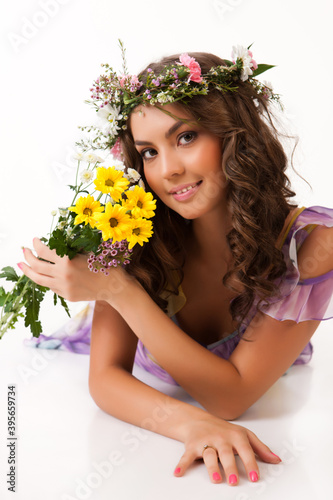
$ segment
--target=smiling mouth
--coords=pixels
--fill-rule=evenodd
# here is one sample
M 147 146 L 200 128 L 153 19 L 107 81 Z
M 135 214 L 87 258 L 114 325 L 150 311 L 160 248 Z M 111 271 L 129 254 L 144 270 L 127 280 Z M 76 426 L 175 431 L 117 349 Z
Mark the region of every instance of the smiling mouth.
M 178 195 L 186 192 L 191 190 L 200 184 L 201 184 L 202 181 L 200 181 L 198 182 L 193 184 L 183 189 L 178 191 L 172 192 L 172 194 L 174 194 Z

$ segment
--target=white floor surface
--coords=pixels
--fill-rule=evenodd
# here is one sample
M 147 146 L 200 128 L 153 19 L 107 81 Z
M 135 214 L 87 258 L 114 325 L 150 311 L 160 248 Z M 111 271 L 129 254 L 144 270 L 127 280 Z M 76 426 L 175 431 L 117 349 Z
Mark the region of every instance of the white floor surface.
M 23 326 L 7 333 L 0 342 L 0 498 L 22 500 L 74 500 L 79 499 L 102 500 L 175 500 L 218 499 L 247 500 L 260 499 L 279 500 L 283 499 L 328 500 L 333 498 L 332 460 L 333 440 L 333 365 L 332 358 L 333 348 L 332 321 L 321 324 L 313 339 L 314 355 L 310 365 L 294 367 L 273 386 L 238 422 L 254 431 L 284 461 L 279 465 L 260 464 L 261 480 L 255 484 L 249 483 L 240 463 L 241 476 L 239 486 L 233 487 L 223 484 L 214 485 L 209 482 L 204 465 L 199 462 L 182 478 L 174 478 L 173 471 L 183 451 L 183 444 L 120 421 L 106 414 L 97 407 L 89 394 L 87 381 L 88 377 L 89 356 L 60 351 L 51 351 L 26 347 L 22 339 L 31 337 Z M 14 452 L 16 461 L 15 493 L 8 491 L 10 447 L 7 437 L 7 386 L 16 384 L 16 439 Z M 164 383 L 137 367 L 134 374 L 144 381 L 180 399 L 193 402 L 182 390 Z M 57 313 L 51 307 L 47 322 Z

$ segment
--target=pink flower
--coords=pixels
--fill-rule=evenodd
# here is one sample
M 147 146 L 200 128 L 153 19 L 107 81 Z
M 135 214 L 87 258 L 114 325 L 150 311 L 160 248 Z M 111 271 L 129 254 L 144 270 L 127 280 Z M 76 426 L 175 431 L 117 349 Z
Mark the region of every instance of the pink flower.
M 139 80 L 137 76 L 138 75 L 132 75 L 131 78 L 131 85 L 136 87 L 139 88 L 143 85 L 142 84 Z
M 115 159 L 120 160 L 122 159 L 122 154 L 121 156 L 122 150 L 121 145 L 119 137 L 118 137 L 114 145 L 111 149 L 110 152 Z
M 125 75 L 121 77 L 118 77 L 120 86 L 123 87 L 124 87 L 124 85 L 127 79 L 126 75 Z
M 202 82 L 201 73 L 201 69 L 199 63 L 194 59 L 196 58 L 191 57 L 186 53 L 182 54 L 179 59 L 181 64 L 184 66 L 188 67 L 190 70 L 190 74 L 189 81 L 193 81 L 197 83 L 201 83 Z
M 248 50 L 248 53 L 251 58 L 250 64 L 252 64 L 252 67 L 255 71 L 258 67 L 258 64 L 256 62 L 253 58 L 253 56 L 252 51 Z

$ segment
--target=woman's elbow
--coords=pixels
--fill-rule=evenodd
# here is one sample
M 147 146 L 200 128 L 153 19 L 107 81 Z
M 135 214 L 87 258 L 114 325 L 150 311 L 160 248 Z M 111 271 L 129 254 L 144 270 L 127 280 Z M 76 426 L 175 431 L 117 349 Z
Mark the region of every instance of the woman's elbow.
M 205 408 L 208 412 L 213 414 L 225 420 L 231 421 L 236 420 L 242 416 L 246 412 L 250 405 L 240 400 L 231 401 L 221 400 L 220 402 L 216 402 L 212 407 L 210 406 Z

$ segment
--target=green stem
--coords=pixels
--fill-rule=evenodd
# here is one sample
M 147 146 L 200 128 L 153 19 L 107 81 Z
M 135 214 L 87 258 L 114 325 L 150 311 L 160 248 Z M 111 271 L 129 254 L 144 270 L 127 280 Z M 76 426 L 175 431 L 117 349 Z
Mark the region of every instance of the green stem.
M 77 185 L 78 175 L 80 164 L 80 160 L 78 160 L 78 165 L 76 171 L 75 185 Z
M 25 305 L 27 301 L 22 300 L 25 294 L 28 287 L 31 286 L 31 281 L 32 280 L 28 279 L 23 288 L 21 292 L 16 298 L 14 302 L 11 307 L 11 310 L 5 313 L 4 314 L 7 298 L 6 298 L 2 307 L 0 322 L 0 340 L 4 334 L 7 330 L 13 318 L 18 316 L 21 310 Z M 11 296 L 14 292 L 18 285 L 26 276 L 22 275 L 17 282 L 14 288 L 11 293 Z M 7 297 L 10 295 L 8 293 Z

